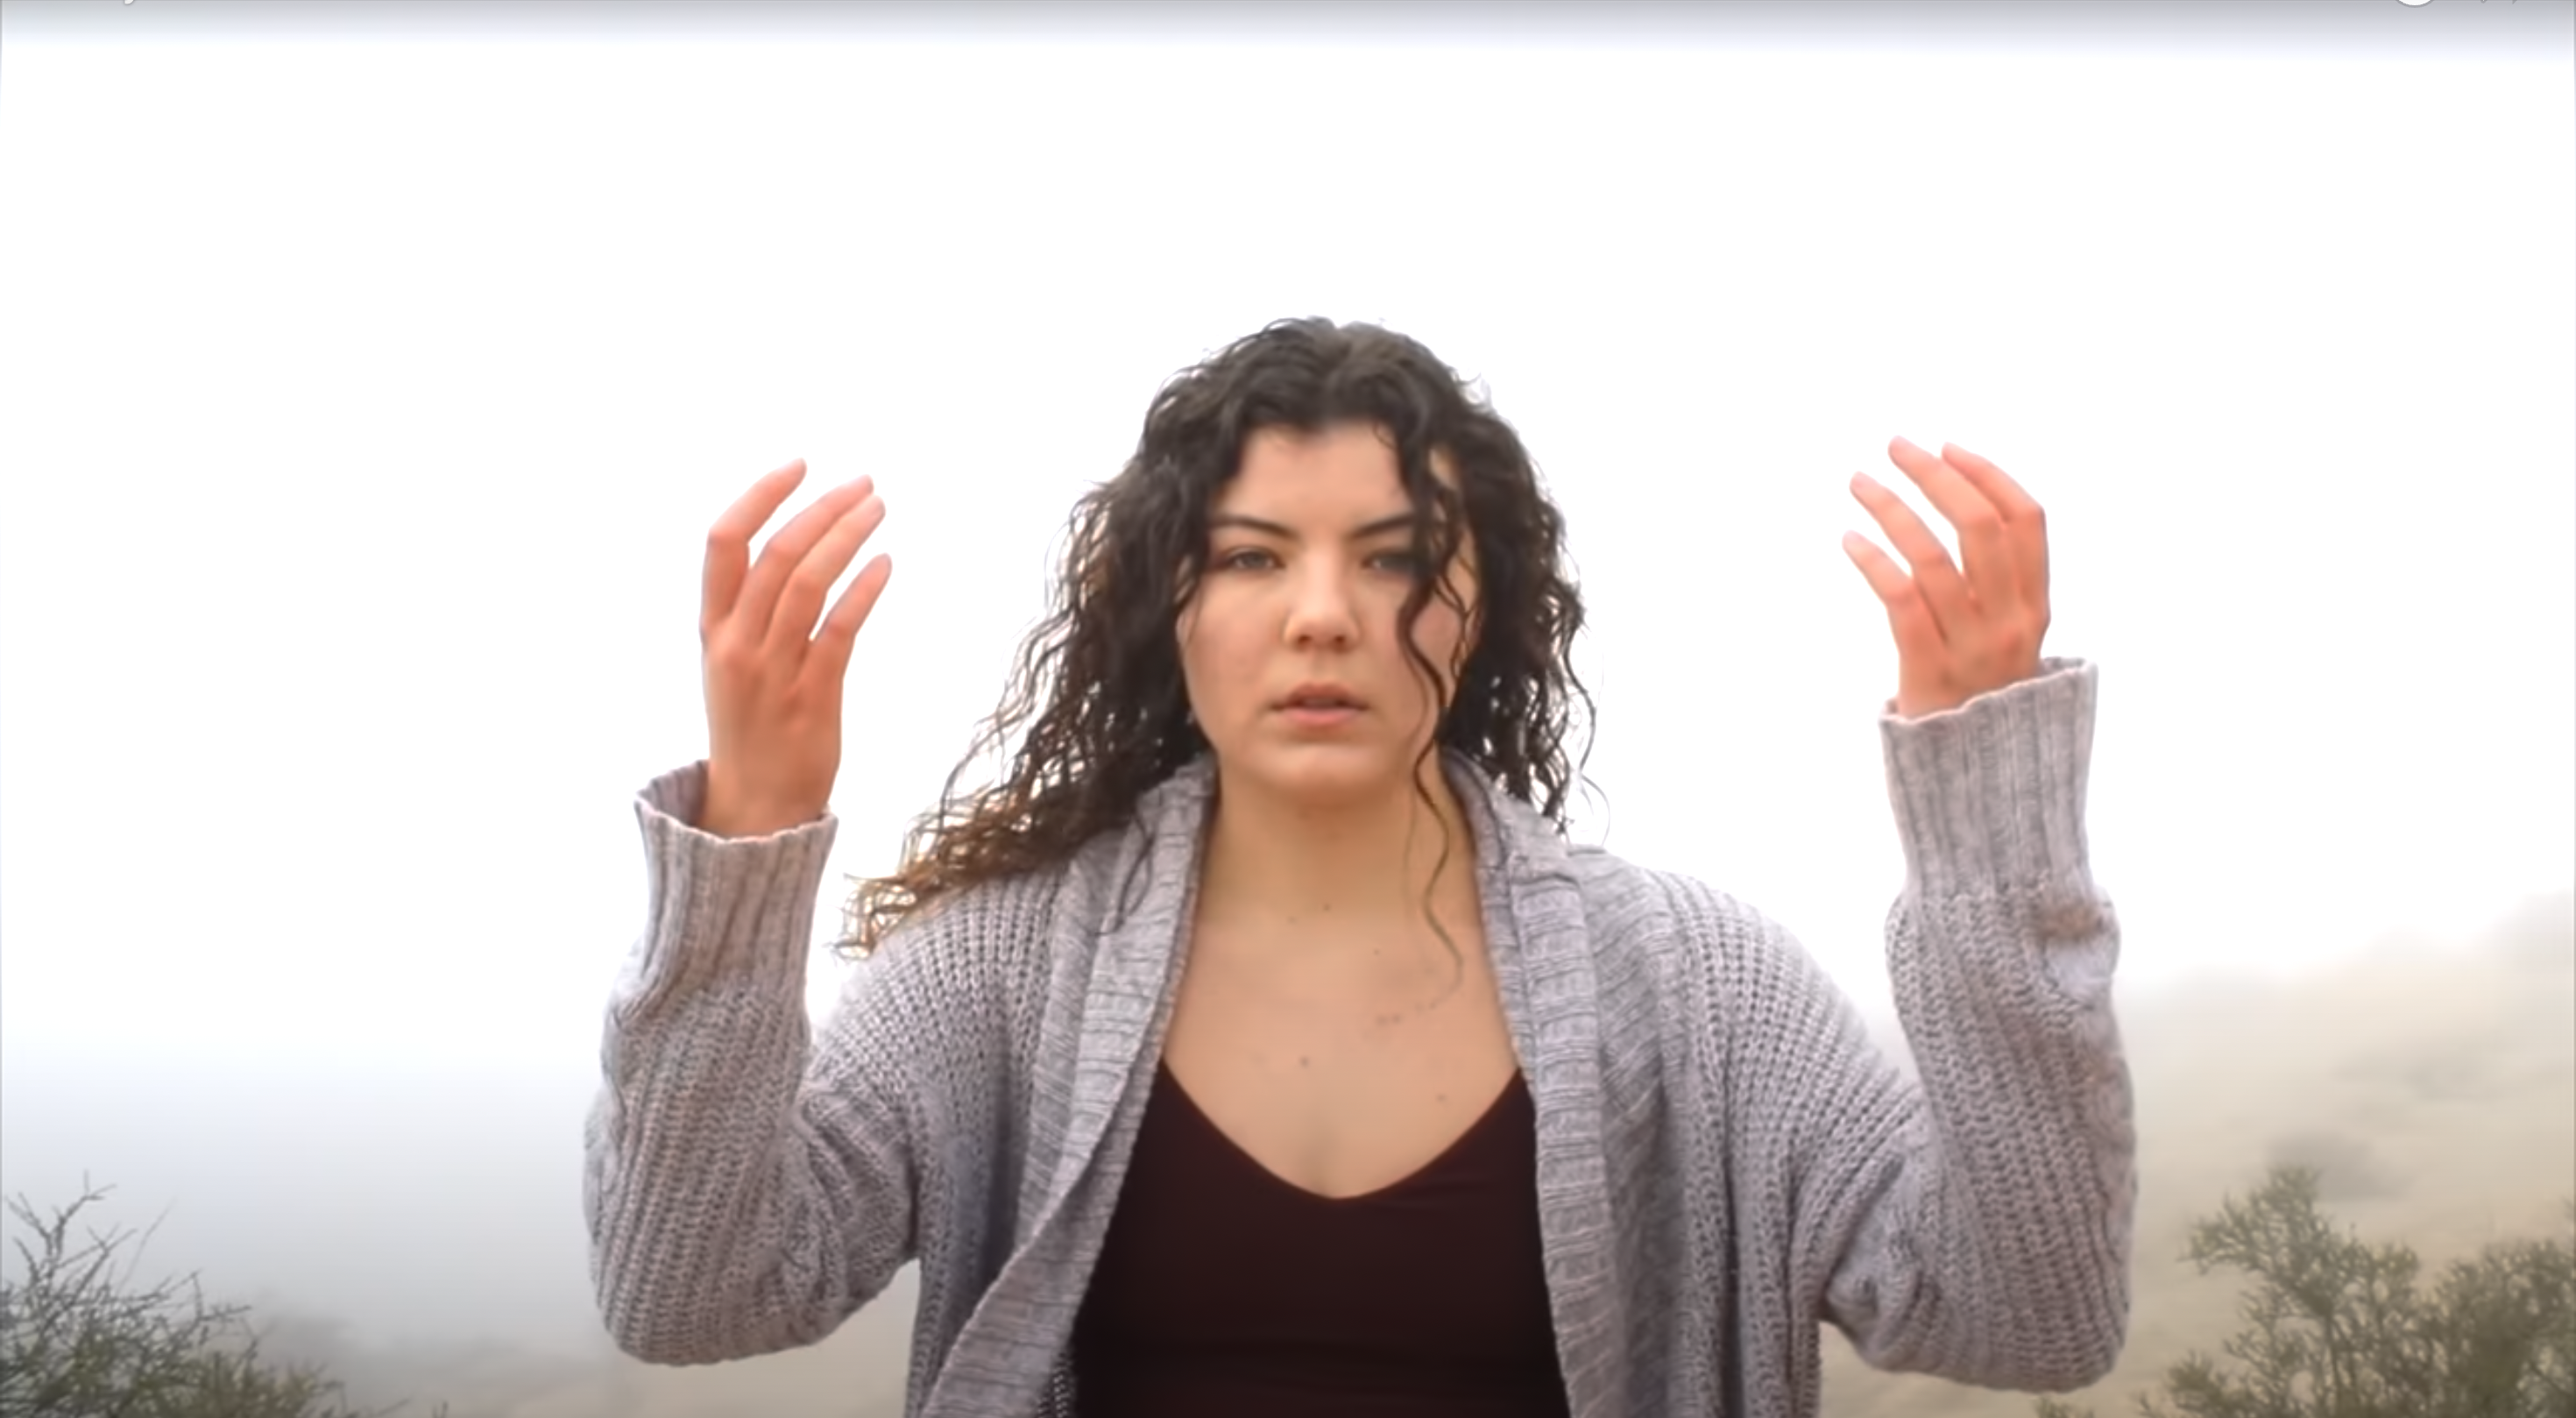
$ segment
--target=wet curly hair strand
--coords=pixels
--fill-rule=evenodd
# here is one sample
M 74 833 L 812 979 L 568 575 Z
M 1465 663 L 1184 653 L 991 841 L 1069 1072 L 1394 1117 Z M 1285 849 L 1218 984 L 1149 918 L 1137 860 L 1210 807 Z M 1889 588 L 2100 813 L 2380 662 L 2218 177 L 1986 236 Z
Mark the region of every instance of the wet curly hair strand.
M 1412 642 L 1417 617 L 1435 594 L 1463 613 L 1445 575 L 1463 536 L 1473 541 L 1477 572 L 1476 634 L 1424 757 L 1443 749 L 1460 755 L 1564 830 L 1568 795 L 1582 766 L 1565 748 L 1579 716 L 1587 734 L 1594 705 L 1570 663 L 1571 642 L 1584 621 L 1580 597 L 1565 568 L 1564 525 L 1516 432 L 1422 343 L 1377 326 L 1311 318 L 1275 322 L 1169 380 L 1150 406 L 1137 448 L 1118 475 L 1086 492 L 1073 509 L 1050 607 L 1021 643 L 1001 701 L 947 781 L 940 803 L 914 821 L 893 874 L 859 880 L 846 909 L 841 952 L 865 959 L 910 915 L 979 884 L 1061 864 L 1098 833 L 1124 825 L 1144 794 L 1209 749 L 1187 702 L 1177 643 L 1177 621 L 1205 569 L 1208 511 L 1253 433 L 1274 428 L 1309 434 L 1344 425 L 1375 426 L 1389 440 L 1413 512 L 1417 578 L 1399 616 L 1412 665 L 1444 690 L 1449 679 Z M 970 765 L 1018 741 L 1000 782 L 961 793 Z M 1448 460 L 1455 487 L 1433 474 L 1435 452 Z

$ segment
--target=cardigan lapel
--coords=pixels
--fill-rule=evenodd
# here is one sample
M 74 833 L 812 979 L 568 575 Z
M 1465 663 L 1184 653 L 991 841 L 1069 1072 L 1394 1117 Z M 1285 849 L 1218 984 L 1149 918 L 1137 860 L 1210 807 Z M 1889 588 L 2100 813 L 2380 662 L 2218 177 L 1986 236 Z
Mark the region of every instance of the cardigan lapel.
M 1449 774 L 1479 838 L 1479 884 L 1485 928 L 1508 1026 L 1535 1104 L 1538 1195 L 1545 1268 L 1570 1410 L 1578 1418 L 1625 1412 L 1625 1321 L 1604 1129 L 1607 1102 L 1603 1076 L 1597 975 L 1582 900 L 1567 845 L 1551 821 L 1485 778 L 1472 764 L 1452 756 Z
M 1213 768 L 1202 758 L 1147 793 L 1096 877 L 1077 871 L 1078 887 L 1055 913 L 1046 946 L 1057 952 L 1036 1056 L 1031 1168 L 1023 1189 L 1025 1235 L 959 1333 L 922 1413 L 971 1415 L 1035 1413 L 1078 1316 L 1083 1293 L 1106 1233 L 1143 1109 L 1196 894 L 1198 860 Z M 1062 1093 L 1049 1091 L 1051 1080 L 1070 1080 Z
M 1111 1160 L 1122 1177 L 1127 1148 L 1142 1114 L 1197 900 L 1200 852 L 1213 785 L 1212 765 L 1203 757 L 1183 767 L 1139 802 L 1136 828 L 1105 886 L 1106 895 L 1076 1047 L 1066 1141 L 1048 1191 L 1050 1206 L 1067 1201 L 1094 1162 L 1104 1139 L 1114 1135 L 1118 1143 Z

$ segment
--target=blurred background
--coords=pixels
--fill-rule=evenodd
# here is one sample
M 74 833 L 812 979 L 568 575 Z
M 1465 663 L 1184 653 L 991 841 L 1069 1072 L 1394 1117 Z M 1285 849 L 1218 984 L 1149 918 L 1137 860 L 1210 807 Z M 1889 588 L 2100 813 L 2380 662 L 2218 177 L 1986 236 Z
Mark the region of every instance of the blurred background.
M 1382 322 L 1428 341 L 1523 431 L 1565 511 L 1592 624 L 1576 660 L 1601 709 L 1577 837 L 1714 881 L 1789 924 L 1897 1046 L 1881 929 L 1901 877 L 1873 715 L 1894 684 L 1886 621 L 1836 541 L 1871 524 L 1844 487 L 1898 436 L 1992 456 L 2050 510 L 2055 652 L 2102 665 L 2089 814 L 2096 873 L 2119 907 L 2145 1167 L 2136 1336 L 2105 1409 L 2231 1329 L 2233 1290 L 2178 1260 L 2188 1224 L 2283 1160 L 2322 1166 L 2338 1216 L 2436 1255 L 2563 1226 L 2576 1160 L 2576 3 L 2379 0 L 1342 4 L 478 3 L 7 0 L 0 10 L 0 1185 L 44 1216 L 100 1184 L 97 1223 L 151 1228 L 144 1274 L 196 1272 L 371 1401 L 442 1399 L 471 1415 L 893 1414 L 902 1394 L 908 1282 L 817 1350 L 697 1372 L 653 1370 L 609 1354 L 591 1305 L 579 1203 L 581 1120 L 597 1078 L 602 1005 L 645 904 L 632 793 L 705 749 L 694 618 L 705 526 L 752 477 L 803 456 L 813 492 L 864 472 L 880 480 L 896 574 L 854 661 L 836 869 L 881 870 L 993 704 L 1079 490 L 1117 470 L 1160 383 L 1234 337 L 1291 314 Z M 1863 1374 L 1834 1341 L 1833 1413 L 2020 1413 L 2027 1401 Z M 818 1009 L 848 968 L 817 953 Z

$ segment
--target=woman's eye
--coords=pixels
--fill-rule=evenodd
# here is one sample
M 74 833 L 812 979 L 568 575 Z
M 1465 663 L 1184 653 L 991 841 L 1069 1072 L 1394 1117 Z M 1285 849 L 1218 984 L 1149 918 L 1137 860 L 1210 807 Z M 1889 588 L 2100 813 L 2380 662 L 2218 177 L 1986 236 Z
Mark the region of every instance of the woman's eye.
M 1274 552 L 1261 548 L 1239 548 L 1221 554 L 1214 559 L 1214 567 L 1224 571 L 1253 571 L 1275 568 L 1280 562 Z M 1366 564 L 1373 568 L 1408 577 L 1417 574 L 1422 561 L 1409 551 L 1393 550 L 1373 554 L 1366 559 Z

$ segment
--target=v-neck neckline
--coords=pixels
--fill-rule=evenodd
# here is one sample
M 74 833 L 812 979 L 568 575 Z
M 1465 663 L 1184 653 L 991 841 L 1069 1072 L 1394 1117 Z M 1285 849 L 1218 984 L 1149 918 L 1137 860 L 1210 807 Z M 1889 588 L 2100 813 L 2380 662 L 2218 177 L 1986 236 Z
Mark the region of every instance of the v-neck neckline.
M 1502 1088 L 1471 1122 L 1433 1156 L 1393 1181 L 1346 1197 L 1318 1192 L 1285 1178 L 1250 1153 L 1199 1104 L 1166 1061 L 1157 1060 L 1154 1082 L 1155 1097 L 1172 1099 L 1194 1128 L 1215 1142 L 1238 1165 L 1301 1202 L 1325 1208 L 1351 1208 L 1394 1199 L 1420 1187 L 1449 1166 L 1467 1148 L 1492 1127 L 1516 1099 L 1527 1094 L 1527 1080 L 1517 1067 L 1511 1072 Z

